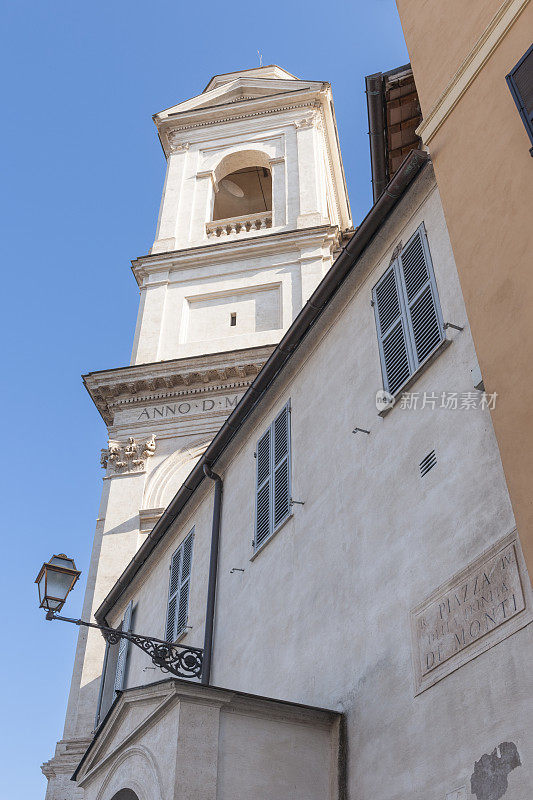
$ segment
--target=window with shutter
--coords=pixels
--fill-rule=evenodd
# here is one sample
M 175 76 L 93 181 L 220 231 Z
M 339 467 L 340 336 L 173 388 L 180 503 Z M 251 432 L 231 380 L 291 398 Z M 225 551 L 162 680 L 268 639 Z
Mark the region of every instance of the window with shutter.
M 189 592 L 194 532 L 194 528 L 174 553 L 171 560 L 165 637 L 167 641 L 175 641 L 187 627 L 188 615 Z
M 287 403 L 258 442 L 256 452 L 256 512 L 254 546 L 255 551 L 274 533 L 291 513 L 290 492 L 290 403 Z
M 427 239 L 423 225 L 421 225 L 373 289 L 373 299 L 380 353 L 384 388 L 392 394 L 396 393 L 408 379 L 434 351 L 444 338 L 444 330 L 437 290 Z
M 113 697 L 124 688 L 127 659 L 129 648 L 129 641 L 121 638 L 118 647 L 118 657 L 116 667 L 114 685 L 114 692 Z M 131 625 L 133 604 L 131 600 L 125 612 L 120 630 L 128 632 L 131 630 Z
M 533 144 L 533 44 L 516 65 L 506 77 L 508 85 L 525 127 L 531 142 Z M 533 146 L 530 150 L 531 155 L 533 156 Z

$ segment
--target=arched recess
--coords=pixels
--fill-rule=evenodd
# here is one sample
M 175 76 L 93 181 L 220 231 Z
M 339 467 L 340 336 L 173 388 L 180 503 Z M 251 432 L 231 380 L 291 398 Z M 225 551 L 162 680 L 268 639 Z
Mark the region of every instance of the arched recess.
M 186 447 L 178 450 L 171 454 L 158 465 L 149 476 L 145 490 L 143 504 L 143 508 L 148 509 L 166 508 L 195 464 L 204 452 L 211 440 L 201 439 L 191 443 Z
M 265 152 L 258 150 L 246 150 L 230 153 L 222 159 L 214 170 L 216 189 L 214 200 L 212 216 L 213 221 L 237 218 L 254 214 L 272 211 L 272 178 L 269 157 Z
M 136 744 L 119 755 L 108 772 L 97 794 L 97 800 L 158 800 L 162 800 L 162 784 L 160 771 L 152 754 L 143 744 Z M 122 794 L 127 792 L 131 794 Z

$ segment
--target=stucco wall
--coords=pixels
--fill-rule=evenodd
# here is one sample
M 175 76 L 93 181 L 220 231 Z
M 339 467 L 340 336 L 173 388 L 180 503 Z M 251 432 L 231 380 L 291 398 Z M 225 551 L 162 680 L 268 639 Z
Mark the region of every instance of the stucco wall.
M 216 467 L 225 477 L 212 684 L 342 710 L 347 714 L 349 798 L 441 798 L 461 785 L 469 788 L 475 762 L 506 740 L 515 743 L 523 764 L 509 775 L 508 800 L 522 800 L 533 788 L 533 750 L 527 732 L 531 714 L 531 624 L 462 666 L 415 698 L 408 611 L 514 527 L 513 517 L 489 412 L 481 409 L 404 409 L 397 405 L 383 419 L 376 414 L 375 393 L 382 385 L 370 289 L 387 267 L 395 245 L 406 242 L 422 221 L 426 227 L 444 319 L 465 329 L 448 333 L 452 342 L 417 380 L 412 392 L 471 392 L 476 357 L 439 197 L 429 166 L 385 225 L 278 382 Z M 157 633 L 164 625 L 170 555 L 194 524 L 196 533 L 191 581 L 190 630 L 183 642 L 202 646 L 213 488 L 205 484 L 114 612 L 117 623 L 131 594 L 136 600 L 136 630 Z M 304 502 L 256 557 L 252 557 L 256 441 L 288 398 L 291 402 L 293 499 Z M 160 679 L 140 651 L 131 649 L 128 686 Z M 434 448 L 438 464 L 421 479 L 419 461 Z M 370 430 L 370 435 L 351 433 L 355 425 Z

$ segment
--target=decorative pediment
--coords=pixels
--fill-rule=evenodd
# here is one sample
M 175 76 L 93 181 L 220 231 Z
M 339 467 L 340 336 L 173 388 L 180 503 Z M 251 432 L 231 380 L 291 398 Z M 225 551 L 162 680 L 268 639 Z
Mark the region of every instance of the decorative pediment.
M 171 706 L 176 704 L 177 698 L 172 684 L 166 681 L 156 687 L 148 686 L 119 695 L 110 713 L 99 730 L 98 734 L 80 763 L 76 771 L 80 780 L 95 769 L 108 765 L 127 747 L 138 743 L 145 732 L 167 714 Z
M 245 76 L 236 78 L 203 92 L 199 95 L 182 102 L 155 115 L 154 120 L 157 124 L 169 121 L 183 114 L 209 108 L 215 108 L 229 104 L 257 99 L 262 99 L 275 96 L 281 99 L 283 95 L 305 90 L 318 91 L 322 86 L 321 82 L 313 81 L 303 81 L 296 79 L 269 79 Z
M 220 797 L 246 797 L 253 779 L 266 790 L 252 795 L 262 798 L 271 796 L 310 800 L 339 800 L 344 784 L 341 727 L 341 716 L 338 712 L 310 707 L 174 679 L 125 690 L 118 698 L 72 776 L 89 797 L 111 797 L 124 786 L 134 788 L 140 800 L 159 800 L 163 797 L 201 798 L 211 800 Z

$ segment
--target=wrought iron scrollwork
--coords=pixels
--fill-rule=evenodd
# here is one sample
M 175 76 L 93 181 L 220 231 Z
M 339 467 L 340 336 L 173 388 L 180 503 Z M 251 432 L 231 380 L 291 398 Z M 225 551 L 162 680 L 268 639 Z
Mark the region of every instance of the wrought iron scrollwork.
M 179 677 L 189 679 L 197 678 L 201 676 L 203 660 L 203 649 L 171 643 L 152 637 L 148 637 L 133 633 L 103 626 L 77 619 L 68 618 L 57 615 L 52 612 L 48 612 L 47 619 L 52 620 L 60 620 L 70 622 L 80 626 L 95 628 L 100 630 L 105 640 L 111 645 L 116 645 L 122 639 L 128 640 L 145 652 L 156 666 L 160 667 L 162 671 L 171 673 Z
M 127 639 L 150 656 L 153 663 L 164 671 L 169 672 L 179 677 L 188 678 L 199 678 L 202 670 L 202 657 L 203 653 L 201 649 L 170 643 L 151 637 L 147 637 L 129 632 L 123 632 L 114 628 L 100 628 L 104 637 L 109 644 L 117 644 L 120 639 Z

